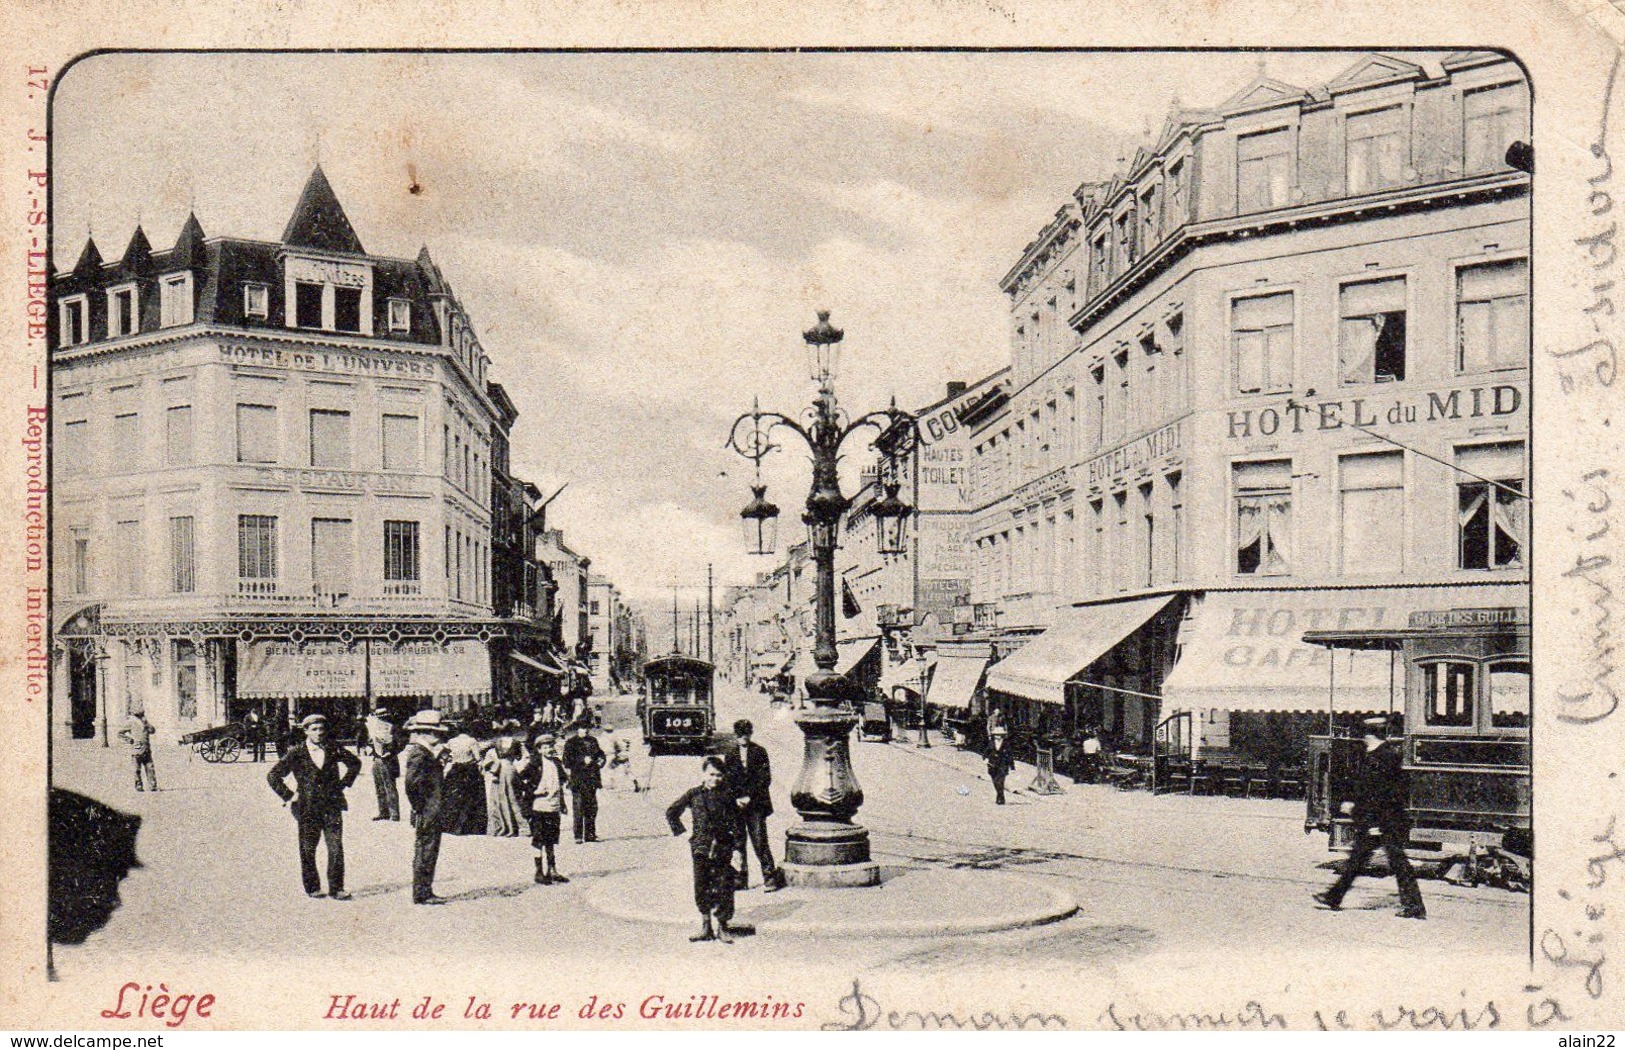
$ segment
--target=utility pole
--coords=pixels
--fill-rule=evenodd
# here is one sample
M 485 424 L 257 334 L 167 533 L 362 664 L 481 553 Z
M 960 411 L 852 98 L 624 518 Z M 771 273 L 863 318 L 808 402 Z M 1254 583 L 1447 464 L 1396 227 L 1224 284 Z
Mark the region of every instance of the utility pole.
M 714 610 L 713 595 L 714 581 L 712 564 L 708 562 L 707 569 L 707 661 L 714 665 Z
M 673 588 L 672 611 L 672 653 L 681 653 L 679 627 L 679 621 L 677 597 L 677 588 L 674 583 Z

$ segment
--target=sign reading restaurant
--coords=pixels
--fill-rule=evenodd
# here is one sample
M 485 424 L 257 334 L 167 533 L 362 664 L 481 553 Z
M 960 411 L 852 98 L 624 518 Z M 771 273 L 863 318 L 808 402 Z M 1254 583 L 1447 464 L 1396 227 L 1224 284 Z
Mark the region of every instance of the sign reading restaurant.
M 1309 402 L 1288 398 L 1283 404 L 1256 409 L 1240 409 L 1228 411 L 1228 438 L 1271 437 L 1281 432 L 1300 434 L 1307 430 L 1330 431 L 1346 426 L 1365 427 L 1505 416 L 1520 412 L 1522 396 L 1519 386 L 1503 384 L 1486 387 L 1459 388 L 1391 399 L 1355 398 Z

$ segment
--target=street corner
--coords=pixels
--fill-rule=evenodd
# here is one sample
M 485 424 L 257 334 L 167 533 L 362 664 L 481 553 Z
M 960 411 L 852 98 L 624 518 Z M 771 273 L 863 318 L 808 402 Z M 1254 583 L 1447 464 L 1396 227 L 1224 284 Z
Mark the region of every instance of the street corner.
M 770 895 L 754 889 L 735 895 L 735 921 L 754 927 L 758 934 L 842 937 L 925 937 L 976 934 L 1043 925 L 1076 916 L 1080 905 L 1067 891 L 1041 878 L 982 870 L 942 869 L 889 865 L 882 862 L 880 886 L 832 891 L 791 887 Z M 602 914 L 623 920 L 672 926 L 692 924 L 696 917 L 690 873 L 680 869 L 646 869 L 610 875 L 583 891 L 584 902 Z

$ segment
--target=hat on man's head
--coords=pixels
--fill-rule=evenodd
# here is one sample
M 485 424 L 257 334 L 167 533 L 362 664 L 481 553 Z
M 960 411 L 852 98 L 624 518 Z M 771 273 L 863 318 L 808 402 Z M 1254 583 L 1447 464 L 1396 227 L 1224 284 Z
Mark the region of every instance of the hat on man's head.
M 752 735 L 754 727 L 751 721 L 747 719 L 739 719 L 733 725 L 733 731 L 736 736 L 748 736 Z
M 532 741 L 533 745 L 542 745 L 555 743 L 557 738 L 555 734 L 550 732 L 537 733 Z
M 389 710 L 384 704 L 376 704 L 373 710 L 373 715 L 381 717 L 388 717 L 390 714 Z
M 420 710 L 408 720 L 404 728 L 409 732 L 424 732 L 447 733 L 449 729 L 440 710 Z
M 1378 715 L 1362 719 L 1360 724 L 1365 730 L 1373 735 L 1384 735 L 1389 731 L 1391 724 L 1390 717 L 1383 715 Z
M 304 717 L 299 724 L 301 729 L 309 729 L 319 724 L 325 726 L 329 720 L 325 715 L 318 713 L 312 713 Z

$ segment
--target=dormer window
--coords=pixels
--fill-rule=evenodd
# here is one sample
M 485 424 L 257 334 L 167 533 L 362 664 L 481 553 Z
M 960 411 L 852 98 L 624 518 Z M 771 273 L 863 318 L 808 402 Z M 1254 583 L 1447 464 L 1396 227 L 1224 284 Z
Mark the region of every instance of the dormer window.
M 323 302 L 325 286 L 318 283 L 295 281 L 295 308 L 294 327 L 323 329 Z
M 334 301 L 334 328 L 339 332 L 361 333 L 361 292 L 360 288 L 336 287 L 333 289 Z
M 267 320 L 269 313 L 269 302 L 268 287 L 263 284 L 250 283 L 244 286 L 244 316 Z
M 285 262 L 286 297 L 291 306 L 287 319 L 288 327 L 367 335 L 372 335 L 372 270 L 369 264 L 290 257 Z
M 160 283 L 160 323 L 163 328 L 191 324 L 194 319 L 193 278 L 189 271 L 162 276 Z
M 59 299 L 59 347 L 70 347 L 88 342 L 88 298 L 82 295 Z
M 389 299 L 388 304 L 388 323 L 390 332 L 409 332 L 411 328 L 411 305 L 408 300 L 400 299 Z
M 133 283 L 112 288 L 107 291 L 108 313 L 108 337 L 113 338 L 133 334 L 139 329 L 139 316 L 137 310 L 137 288 Z

